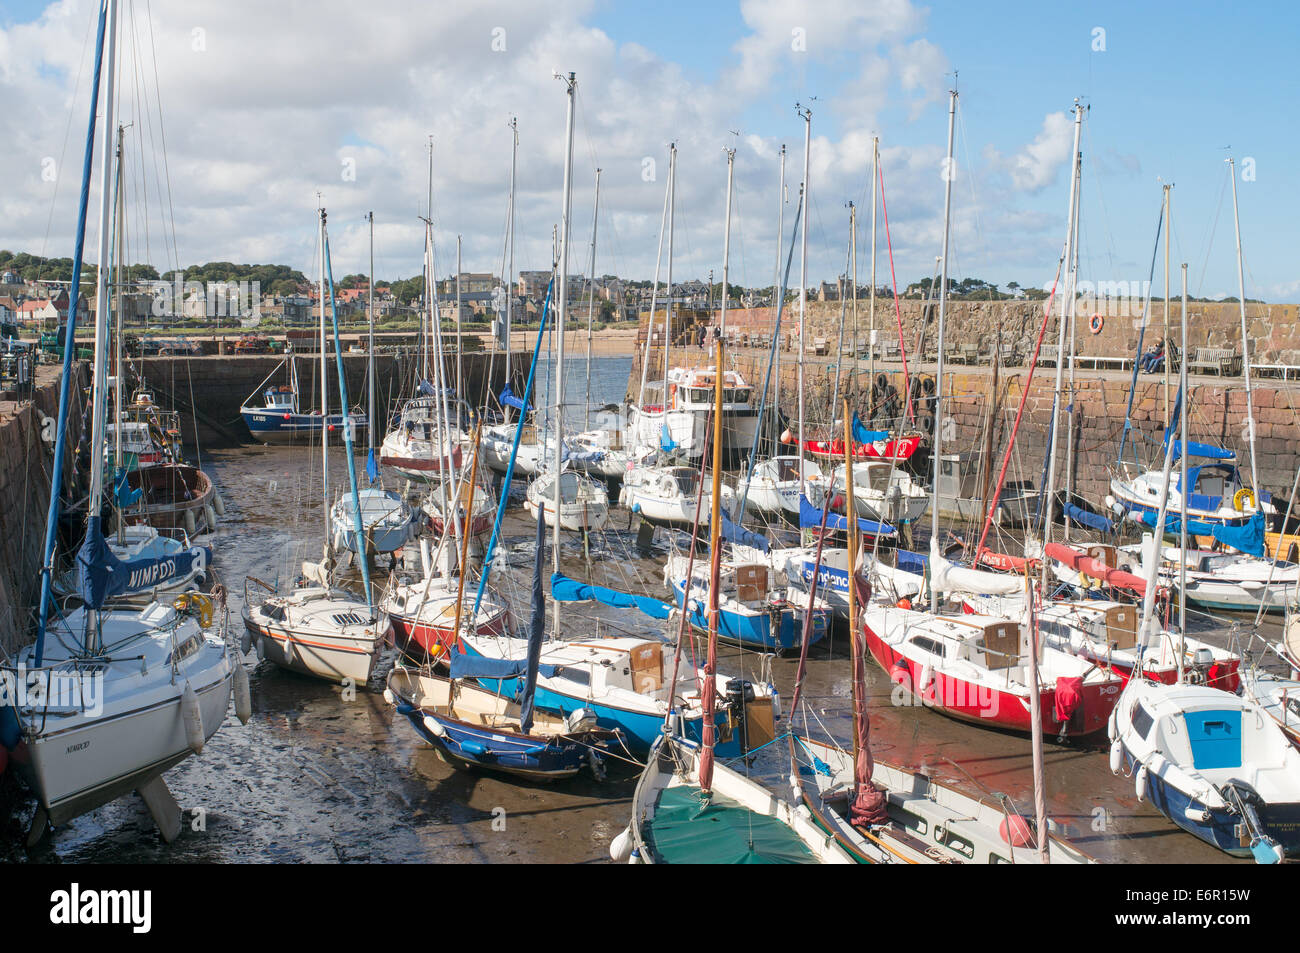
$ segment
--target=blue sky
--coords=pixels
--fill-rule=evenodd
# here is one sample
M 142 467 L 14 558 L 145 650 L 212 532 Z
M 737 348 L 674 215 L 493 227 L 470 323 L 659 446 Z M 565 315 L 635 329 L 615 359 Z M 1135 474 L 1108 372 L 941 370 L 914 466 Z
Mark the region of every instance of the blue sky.
M 418 272 L 426 136 L 438 140 L 435 185 L 441 250 L 464 235 L 467 269 L 499 269 L 508 157 L 507 115 L 521 116 L 518 268 L 545 268 L 559 204 L 564 103 L 551 68 L 579 70 L 580 107 L 574 167 L 574 265 L 585 259 L 594 166 L 604 166 L 599 270 L 646 278 L 653 272 L 664 178 L 642 181 L 642 160 L 680 142 L 676 278 L 720 272 L 725 144 L 738 147 L 732 281 L 766 285 L 775 249 L 776 148 L 788 144 L 790 196 L 797 196 L 803 130 L 793 103 L 813 103 L 814 167 L 809 281 L 832 278 L 844 265 L 845 202 L 853 199 L 869 223 L 869 136 L 880 135 L 900 284 L 927 275 L 939 248 L 948 90 L 958 69 L 960 94 L 951 275 L 1038 284 L 1050 280 L 1064 235 L 1068 185 L 1068 110 L 1076 96 L 1090 107 L 1084 131 L 1081 279 L 1138 280 L 1147 276 L 1162 181 L 1174 182 L 1174 261 L 1188 261 L 1192 294 L 1237 294 L 1230 204 L 1223 158 L 1253 159 L 1254 180 L 1238 178 L 1248 295 L 1300 301 L 1293 254 L 1300 201 L 1292 181 L 1300 127 L 1286 112 L 1300 90 L 1293 66 L 1300 13 L 1288 6 L 1193 3 L 1091 4 L 852 2 L 848 0 L 629 3 L 579 0 L 559 8 L 502 0 L 453 5 L 319 0 L 308 17 L 300 4 L 176 2 L 152 6 L 176 214 L 175 254 L 182 260 L 279 261 L 310 267 L 315 197 L 319 191 L 340 225 L 333 244 L 346 257 L 361 255 L 363 211 L 375 209 L 381 275 Z M 11 147 L 0 158 L 0 247 L 70 254 L 74 186 L 52 187 L 36 174 L 45 155 L 76 169 L 77 134 L 64 146 L 69 110 L 81 128 L 86 91 L 76 88 L 77 58 L 93 8 L 92 0 L 0 1 L 0 132 Z M 500 27 L 510 35 L 508 51 L 488 52 L 487 34 Z M 361 172 L 341 185 L 338 163 L 352 159 Z M 209 38 L 201 57 L 190 49 L 196 27 Z M 791 51 L 791 25 L 804 31 L 804 50 Z M 167 230 L 156 202 L 152 237 Z

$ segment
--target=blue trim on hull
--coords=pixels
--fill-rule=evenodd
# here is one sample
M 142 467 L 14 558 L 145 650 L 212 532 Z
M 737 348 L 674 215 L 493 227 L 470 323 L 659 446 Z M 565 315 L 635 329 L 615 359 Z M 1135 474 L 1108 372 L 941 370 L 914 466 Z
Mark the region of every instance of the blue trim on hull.
M 749 648 L 781 652 L 792 651 L 800 647 L 802 639 L 802 610 L 788 603 L 775 613 L 780 618 L 774 638 L 772 632 L 771 621 L 773 612 L 757 612 L 751 615 L 722 609 L 719 613 L 719 638 Z M 830 618 L 830 610 L 818 609 L 814 613 L 810 644 L 816 644 L 828 633 Z M 708 629 L 708 610 L 702 606 L 689 612 L 689 621 L 694 628 L 703 631 Z M 677 605 L 680 609 L 684 603 L 685 584 L 674 582 L 672 586 Z
M 318 414 L 297 414 L 250 408 L 240 408 L 241 416 L 253 437 L 266 442 L 287 442 L 297 438 L 318 434 L 322 426 L 322 417 Z M 352 414 L 354 430 L 365 430 L 367 423 L 365 415 Z M 345 417 L 341 414 L 331 414 L 327 420 L 328 424 L 337 428 L 343 424 Z
M 513 739 L 487 729 L 470 728 L 455 720 L 446 718 L 403 704 L 398 710 L 404 714 L 421 737 L 450 756 L 486 769 L 535 778 L 564 778 L 576 775 L 587 762 L 588 748 L 575 742 L 531 744 L 528 739 Z M 435 735 L 424 722 L 425 717 L 434 719 L 443 729 L 443 736 Z

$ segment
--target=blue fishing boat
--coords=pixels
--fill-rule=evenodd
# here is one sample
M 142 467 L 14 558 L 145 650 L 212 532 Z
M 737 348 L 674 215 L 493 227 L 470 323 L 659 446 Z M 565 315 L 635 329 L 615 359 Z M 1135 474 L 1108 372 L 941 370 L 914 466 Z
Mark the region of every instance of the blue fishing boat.
M 288 366 L 290 383 L 268 385 L 262 392 L 263 403 L 259 406 L 248 402 L 241 406 L 240 413 L 254 439 L 266 444 L 284 444 L 319 436 L 323 428 L 329 433 L 340 433 L 347 424 L 355 431 L 367 429 L 367 415 L 359 410 L 346 414 L 323 415 L 318 412 L 300 412 L 298 377 L 293 357 L 289 356 L 280 366 Z

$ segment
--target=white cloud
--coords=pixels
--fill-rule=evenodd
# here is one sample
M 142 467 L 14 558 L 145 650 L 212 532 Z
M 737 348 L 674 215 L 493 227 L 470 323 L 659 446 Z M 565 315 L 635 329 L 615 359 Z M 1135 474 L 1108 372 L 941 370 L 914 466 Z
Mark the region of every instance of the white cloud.
M 1073 121 L 1063 112 L 1053 112 L 1045 116 L 1040 133 L 1013 158 L 1010 166 L 1013 179 L 1018 188 L 1031 192 L 1036 192 L 1055 183 L 1058 169 L 1068 162 L 1071 155 L 1073 140 Z

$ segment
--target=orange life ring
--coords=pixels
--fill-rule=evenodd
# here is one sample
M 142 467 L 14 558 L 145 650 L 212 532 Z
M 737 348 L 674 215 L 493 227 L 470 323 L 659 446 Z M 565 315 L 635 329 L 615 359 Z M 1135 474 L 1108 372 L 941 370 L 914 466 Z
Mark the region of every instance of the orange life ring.
M 1095 312 L 1091 319 L 1090 324 L 1091 333 L 1096 334 L 1102 330 L 1104 322 L 1101 314 Z

